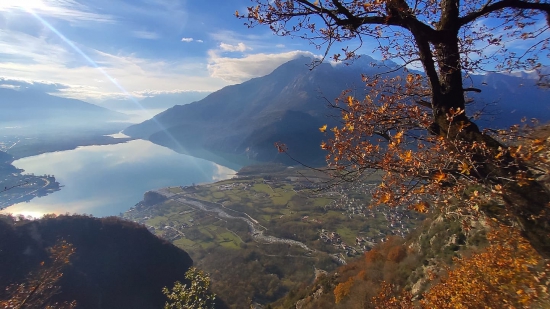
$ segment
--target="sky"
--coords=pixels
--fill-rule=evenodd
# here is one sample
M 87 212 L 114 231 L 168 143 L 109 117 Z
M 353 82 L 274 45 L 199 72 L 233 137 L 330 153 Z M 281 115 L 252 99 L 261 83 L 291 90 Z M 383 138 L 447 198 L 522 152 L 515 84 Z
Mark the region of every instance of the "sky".
M 319 52 L 306 43 L 288 38 L 276 37 L 266 26 L 250 29 L 243 25 L 244 21 L 235 18 L 235 11 L 245 12 L 250 0 L 212 1 L 184 0 L 0 0 L 0 86 L 16 88 L 23 86 L 45 89 L 52 94 L 93 102 L 130 97 L 140 98 L 156 94 L 195 91 L 211 92 L 231 84 L 239 83 L 254 77 L 266 75 L 279 65 L 301 55 L 311 55 Z
M 302 40 L 276 36 L 265 26 L 250 29 L 244 25 L 244 21 L 235 17 L 236 10 L 244 14 L 252 3 L 250 0 L 212 0 L 208 1 L 192 0 L 0 0 L 0 87 L 17 89 L 23 87 L 42 89 L 51 94 L 97 103 L 130 98 L 138 99 L 163 94 L 191 92 L 213 92 L 225 86 L 268 74 L 278 66 L 301 55 L 320 55 L 322 51 Z M 360 53 L 366 53 L 379 59 L 366 40 Z M 541 18 L 539 27 L 545 26 L 545 20 Z

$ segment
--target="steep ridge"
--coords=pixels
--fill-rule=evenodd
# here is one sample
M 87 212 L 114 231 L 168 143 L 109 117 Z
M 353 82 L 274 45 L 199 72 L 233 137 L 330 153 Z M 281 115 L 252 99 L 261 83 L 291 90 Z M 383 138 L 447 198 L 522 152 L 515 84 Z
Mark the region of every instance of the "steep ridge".
M 146 139 L 181 152 L 192 153 L 194 148 L 200 148 L 222 156 L 231 156 L 263 161 L 293 163 L 285 155 L 278 155 L 273 145 L 276 141 L 286 143 L 291 155 L 303 163 L 323 165 L 325 154 L 318 147 L 324 137 L 316 129 L 325 123 L 331 126 L 338 124 L 338 110 L 328 107 L 345 89 L 351 89 L 351 95 L 361 97 L 367 94 L 361 77 L 394 70 L 389 76 L 405 74 L 404 70 L 398 69 L 396 64 L 390 61 L 381 62 L 363 55 L 351 65 L 324 63 L 312 69 L 307 65 L 313 63 L 311 58 L 303 57 L 285 63 L 266 76 L 252 79 L 241 84 L 229 86 L 213 93 L 200 101 L 181 106 L 177 105 L 140 124 L 127 128 L 124 133 L 133 137 Z M 466 79 L 465 86 L 481 88 L 481 93 L 467 94 L 475 100 L 468 110 L 470 116 L 480 109 L 489 111 L 480 124 L 481 127 L 506 127 L 519 122 L 524 115 L 529 118 L 535 116 L 544 122 L 550 120 L 550 108 L 544 103 L 550 92 L 536 86 L 536 81 L 502 74 L 493 73 L 485 76 L 472 76 Z M 524 103 L 518 104 L 519 99 Z
M 144 138 L 182 152 L 199 147 L 221 155 L 235 155 L 258 161 L 279 161 L 290 163 L 287 157 L 279 155 L 272 144 L 279 141 L 286 143 L 292 155 L 301 162 L 323 164 L 323 155 L 318 146 L 324 136 L 316 129 L 324 123 L 336 124 L 336 120 L 330 116 L 339 115 L 336 110 L 327 108 L 328 103 L 340 95 L 342 90 L 350 88 L 362 89 L 361 72 L 368 71 L 373 73 L 384 69 L 364 65 L 375 60 L 365 55 L 364 63 L 348 67 L 340 66 L 334 67 L 326 62 L 311 70 L 310 65 L 313 59 L 305 57 L 296 59 L 282 65 L 266 76 L 253 79 L 238 85 L 229 86 L 211 94 L 201 101 L 181 106 L 175 106 L 147 121 L 127 128 L 124 133 L 133 137 Z

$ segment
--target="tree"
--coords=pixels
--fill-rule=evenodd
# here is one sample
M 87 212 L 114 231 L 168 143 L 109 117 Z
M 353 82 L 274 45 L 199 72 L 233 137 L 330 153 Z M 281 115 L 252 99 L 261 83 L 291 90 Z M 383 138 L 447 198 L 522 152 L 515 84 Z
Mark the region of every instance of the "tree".
M 404 205 L 424 212 L 434 205 L 451 214 L 472 215 L 479 211 L 509 225 L 516 225 L 524 236 L 543 257 L 550 258 L 550 192 L 536 178 L 549 172 L 546 160 L 542 169 L 531 164 L 534 158 L 547 158 L 547 140 L 525 139 L 523 149 L 517 142 L 518 137 L 529 138 L 516 127 L 509 131 L 481 131 L 467 112 L 467 92 L 482 90 L 465 83 L 470 73 L 521 69 L 540 70 L 539 56 L 548 57 L 550 17 L 550 4 L 545 0 L 338 0 L 251 0 L 256 4 L 248 9 L 248 13 L 236 15 L 247 20 L 247 26 L 268 25 L 276 35 L 299 37 L 326 49 L 325 56 L 335 44 L 362 42 L 366 38 L 374 38 L 374 47 L 385 59 L 402 59 L 402 67 L 390 67 L 388 71 L 406 70 L 407 65 L 420 63 L 425 73 L 390 77 L 379 76 L 363 77 L 370 94 L 363 99 L 344 95 L 335 106 L 342 111 L 342 126 L 330 129 L 334 136 L 320 146 L 328 151 L 327 160 L 340 179 L 353 180 L 372 169 L 385 171 L 384 179 L 373 196 L 378 202 L 393 205 Z M 356 49 L 349 46 L 342 48 L 344 55 L 335 54 L 331 57 L 336 61 L 354 59 Z M 524 45 L 521 50 L 508 48 L 512 41 L 519 41 Z M 456 209 L 457 200 L 464 200 L 463 206 Z
M 10 309 L 39 309 L 43 308 L 50 309 L 71 309 L 76 306 L 76 302 L 52 303 L 51 298 L 60 291 L 60 286 L 56 285 L 57 281 L 64 275 L 61 271 L 69 262 L 71 257 L 75 250 L 72 244 L 62 240 L 56 243 L 50 250 L 50 257 L 48 262 L 41 262 L 40 267 L 37 271 L 30 273 L 25 283 L 9 285 L 6 289 L 8 296 L 7 300 L 0 300 L 0 307 Z
M 333 292 L 335 296 L 335 303 L 337 304 L 341 302 L 343 298 L 349 295 L 351 287 L 352 287 L 354 282 L 354 278 L 350 277 L 346 282 L 339 283 L 336 287 Z
M 162 291 L 167 296 L 169 300 L 165 305 L 164 309 L 201 309 L 214 308 L 215 302 L 215 294 L 211 294 L 209 291 L 210 283 L 210 278 L 203 272 L 192 266 L 186 273 L 186 278 L 192 283 L 189 287 L 185 284 L 181 284 L 178 280 L 170 291 L 166 286 Z

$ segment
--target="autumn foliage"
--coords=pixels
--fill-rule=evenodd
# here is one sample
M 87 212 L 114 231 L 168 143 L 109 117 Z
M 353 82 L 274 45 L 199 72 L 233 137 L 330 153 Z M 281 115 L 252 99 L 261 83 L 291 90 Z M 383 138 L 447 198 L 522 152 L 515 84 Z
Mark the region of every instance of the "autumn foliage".
M 548 290 L 550 286 L 550 263 L 540 259 L 540 257 L 527 241 L 520 236 L 518 232 L 506 227 L 495 230 L 488 235 L 490 244 L 486 250 L 466 258 L 457 258 L 453 269 L 449 269 L 447 274 L 425 294 L 421 304 L 423 308 L 528 308 L 545 307 L 550 305 L 550 300 Z
M 342 49 L 331 57 L 336 61 L 354 59 L 365 39 L 370 39 L 372 49 L 386 59 L 401 59 L 402 66 L 387 67 L 387 74 L 363 77 L 368 96 L 356 96 L 345 90 L 332 106 L 341 112 L 341 124 L 330 128 L 324 124 L 318 129 L 328 137 L 320 146 L 327 151 L 327 163 L 336 181 L 360 181 L 365 173 L 376 171 L 383 173 L 381 184 L 372 192 L 374 204 L 408 207 L 417 211 L 438 213 L 447 220 L 461 221 L 464 232 L 474 223 L 488 220 L 495 222 L 494 231 L 488 238 L 490 245 L 485 251 L 456 259 L 445 275 L 436 280 L 421 302 L 415 304 L 400 282 L 393 282 L 385 272 L 402 257 L 398 251 L 389 254 L 373 250 L 365 256 L 365 269 L 370 269 L 362 277 L 381 286 L 380 293 L 372 299 L 378 308 L 522 308 L 548 306 L 548 265 L 542 262 L 550 257 L 550 193 L 548 182 L 550 171 L 550 134 L 537 134 L 536 122 L 528 122 L 506 129 L 480 129 L 476 123 L 476 115 L 469 109 L 467 93 L 483 91 L 469 81 L 468 75 L 486 71 L 535 70 L 543 81 L 541 59 L 549 57 L 550 2 L 534 0 L 447 0 L 443 1 L 371 0 L 318 0 L 252 0 L 255 4 L 238 17 L 247 19 L 247 26 L 266 25 L 277 35 L 292 36 L 307 40 L 319 48 L 325 48 L 324 58 L 336 44 Z M 339 304 L 345 303 L 362 284 L 362 279 L 340 278 L 334 292 Z M 406 66 L 420 66 L 424 74 L 411 73 Z M 355 303 L 359 309 L 365 306 L 365 299 Z M 384 273 L 377 273 L 372 265 L 377 265 Z M 509 48 L 511 43 L 519 43 L 517 49 Z M 284 145 L 278 144 L 279 150 L 286 152 Z
M 335 303 L 338 303 L 342 301 L 342 299 L 350 293 L 350 290 L 353 285 L 354 281 L 354 277 L 350 277 L 346 282 L 340 283 L 338 284 L 334 290 L 335 299 Z
M 476 124 L 474 114 L 468 110 L 467 92 L 481 92 L 478 85 L 468 84 L 468 75 L 483 71 L 536 70 L 542 79 L 540 59 L 547 57 L 550 38 L 546 33 L 550 26 L 550 4 L 545 1 L 513 0 L 477 1 L 473 0 L 421 1 L 394 0 L 388 1 L 367 0 L 355 1 L 329 0 L 312 1 L 304 0 L 251 0 L 255 4 L 248 8 L 248 13 L 236 15 L 247 20 L 247 26 L 266 25 L 277 35 L 292 36 L 307 40 L 319 48 L 325 48 L 325 57 L 336 44 L 342 48 L 343 53 L 335 53 L 332 58 L 336 61 L 354 59 L 365 38 L 371 39 L 373 49 L 385 59 L 401 59 L 402 66 L 387 67 L 387 74 L 364 77 L 368 96 L 355 97 L 346 92 L 333 107 L 341 110 L 342 124 L 332 128 L 322 126 L 320 130 L 327 133 L 327 139 L 321 146 L 327 153 L 327 161 L 337 179 L 352 181 L 373 170 L 384 171 L 383 181 L 373 194 L 375 202 L 394 206 L 402 205 L 424 213 L 435 207 L 449 216 L 475 218 L 481 213 L 492 217 L 503 223 L 520 227 L 523 235 L 541 255 L 550 259 L 549 220 L 550 191 L 537 180 L 548 175 L 546 139 L 534 140 L 522 146 L 517 139 L 506 139 L 514 135 L 518 128 L 507 131 L 495 130 L 481 130 Z M 406 65 L 418 65 L 424 74 L 412 74 L 406 69 Z M 506 44 L 521 42 L 520 52 L 510 49 Z M 284 145 L 278 144 L 279 151 L 287 151 Z
M 431 274 L 432 286 L 422 295 L 421 300 L 414 301 L 410 291 L 404 290 L 400 282 L 387 278 L 377 282 L 377 293 L 371 297 L 365 307 L 370 308 L 393 308 L 405 309 L 420 308 L 424 309 L 443 308 L 546 308 L 550 303 L 550 299 L 548 291 L 550 287 L 550 266 L 516 230 L 508 227 L 501 226 L 488 234 L 489 245 L 484 249 L 467 256 L 454 258 L 453 266 L 446 266 L 440 274 Z M 357 275 L 337 285 L 334 294 L 336 298 L 336 303 L 340 303 L 352 290 L 360 285 L 361 280 L 372 280 L 372 263 L 376 263 L 379 259 L 372 259 L 373 256 L 382 256 L 378 248 L 365 254 L 365 264 L 357 269 L 361 269 Z M 387 254 L 383 260 L 388 261 L 392 255 L 401 250 L 402 246 L 391 246 L 386 249 Z M 358 308 L 348 302 L 348 308 Z M 341 271 L 346 271 L 344 266 Z
M 71 309 L 76 306 L 76 302 L 62 302 L 64 303 L 51 302 L 52 296 L 59 292 L 60 288 L 57 283 L 63 274 L 62 270 L 69 262 L 71 257 L 75 251 L 74 247 L 68 242 L 61 240 L 50 249 L 50 257 L 48 261 L 41 262 L 39 268 L 35 271 L 30 273 L 24 283 L 10 285 L 6 289 L 8 298 L 4 300 L 0 300 L 0 307 L 8 309 L 28 309 L 35 308 L 58 309 Z

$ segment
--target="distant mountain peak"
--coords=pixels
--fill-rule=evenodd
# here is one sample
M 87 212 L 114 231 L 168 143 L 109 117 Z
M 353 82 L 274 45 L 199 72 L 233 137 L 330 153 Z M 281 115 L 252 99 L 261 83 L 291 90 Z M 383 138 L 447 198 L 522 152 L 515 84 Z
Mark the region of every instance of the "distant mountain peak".
M 132 137 L 145 138 L 162 145 L 183 151 L 181 145 L 185 148 L 198 148 L 229 157 L 244 156 L 260 161 L 282 161 L 287 156 L 278 156 L 273 143 L 282 142 L 289 146 L 290 153 L 303 163 L 323 163 L 325 153 L 320 150 L 319 144 L 327 137 L 319 133 L 318 127 L 324 124 L 338 125 L 339 112 L 328 107 L 328 103 L 340 96 L 343 90 L 353 89 L 355 95 L 359 97 L 367 94 L 361 74 L 367 75 L 382 74 L 392 70 L 389 77 L 407 73 L 394 62 L 389 60 L 379 61 L 367 55 L 361 55 L 358 59 L 348 64 L 342 63 L 334 65 L 325 62 L 312 68 L 314 57 L 300 56 L 281 65 L 268 75 L 226 87 L 215 92 L 200 101 L 170 109 L 158 115 L 152 120 L 127 128 L 124 132 Z M 468 112 L 473 113 L 475 108 L 483 108 L 483 104 L 498 102 L 496 107 L 501 109 L 502 118 L 494 117 L 483 123 L 489 126 L 504 127 L 519 121 L 523 114 L 529 118 L 536 116 L 545 121 L 550 119 L 550 111 L 544 108 L 534 109 L 534 103 L 543 101 L 547 93 L 541 92 L 534 88 L 518 87 L 522 82 L 518 77 L 497 75 L 485 77 L 481 76 L 472 76 L 469 80 L 473 87 L 483 87 L 483 94 L 472 94 L 476 103 L 468 108 Z M 518 101 L 525 100 L 525 104 L 516 105 Z M 512 115 L 509 110 L 520 110 Z

